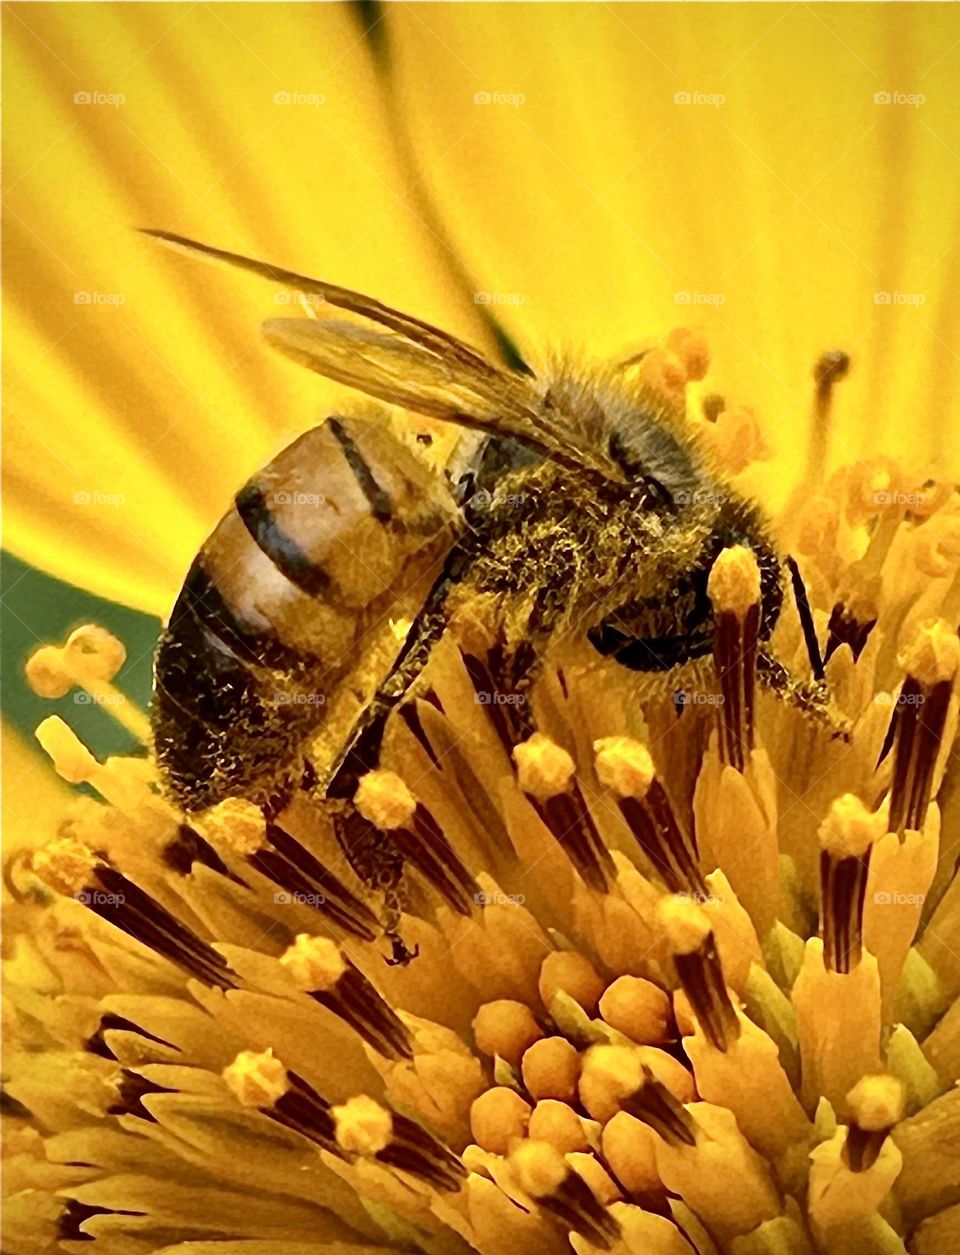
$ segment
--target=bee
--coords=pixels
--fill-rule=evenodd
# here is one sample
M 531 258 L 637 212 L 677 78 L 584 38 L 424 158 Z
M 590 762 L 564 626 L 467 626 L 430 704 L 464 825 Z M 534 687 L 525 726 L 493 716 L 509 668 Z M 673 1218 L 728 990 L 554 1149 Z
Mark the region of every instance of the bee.
M 466 657 L 473 680 L 503 696 L 496 711 L 516 739 L 528 732 L 529 704 L 523 699 L 550 649 L 572 639 L 629 670 L 667 675 L 712 652 L 714 626 L 706 579 L 720 550 L 737 543 L 753 550 L 761 572 L 760 641 L 768 677 L 779 673 L 766 647 L 785 598 L 783 566 L 758 509 L 711 477 L 679 418 L 610 369 L 591 375 L 560 369 L 548 380 L 494 363 L 450 334 L 366 296 L 169 234 L 150 232 L 174 246 L 253 272 L 351 317 L 277 318 L 264 325 L 267 342 L 307 368 L 391 406 L 476 432 L 468 458 L 454 477 L 445 477 L 383 419 L 334 415 L 296 440 L 244 485 L 192 564 L 157 650 L 152 718 L 157 759 L 167 785 L 188 813 L 240 795 L 274 815 L 303 783 L 339 808 L 341 841 L 350 846 L 350 799 L 361 775 L 376 765 L 387 716 L 410 699 L 439 639 L 482 611 L 493 638 L 485 658 Z M 380 672 L 321 775 L 307 752 L 337 696 L 357 673 Z M 397 622 L 410 624 L 398 642 Z

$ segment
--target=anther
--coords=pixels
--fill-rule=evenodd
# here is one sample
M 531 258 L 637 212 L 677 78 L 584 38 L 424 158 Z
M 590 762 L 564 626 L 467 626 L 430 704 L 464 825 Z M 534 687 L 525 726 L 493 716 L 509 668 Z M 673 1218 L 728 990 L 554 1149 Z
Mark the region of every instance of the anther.
M 692 900 L 678 896 L 661 899 L 658 909 L 658 920 L 664 932 L 680 982 L 698 1022 L 713 1046 L 722 1053 L 741 1035 L 740 1023 L 726 986 L 714 936 L 706 913 Z
M 504 999 L 485 1003 L 479 1008 L 472 1025 L 478 1050 L 492 1058 L 498 1056 L 518 1066 L 526 1050 L 545 1035 L 526 1003 Z
M 92 851 L 75 837 L 59 838 L 38 850 L 33 857 L 33 868 L 40 879 L 61 894 L 74 898 L 107 922 L 112 924 L 205 984 L 225 989 L 236 987 L 234 976 L 221 955 L 174 916 L 158 901 L 115 869 L 104 857 Z
M 374 770 L 361 777 L 353 802 L 360 814 L 380 831 L 386 833 L 406 861 L 420 872 L 452 909 L 465 916 L 471 914 L 478 888 L 472 876 L 451 846 L 430 811 L 416 800 L 399 775 L 385 770 Z
M 470 1108 L 471 1133 L 476 1143 L 483 1149 L 493 1154 L 506 1155 L 516 1141 L 526 1136 L 531 1110 L 529 1103 L 514 1090 L 504 1086 L 499 1086 L 487 1090 L 475 1099 Z
M 750 549 L 737 545 L 723 550 L 715 561 L 708 577 L 708 594 L 713 605 L 715 619 L 714 654 L 723 700 L 719 708 L 720 755 L 723 762 L 743 771 L 747 756 L 754 747 L 754 708 L 757 652 L 760 621 L 761 579 L 757 559 Z
M 607 846 L 597 830 L 575 777 L 575 762 L 564 749 L 541 733 L 534 733 L 528 740 L 515 746 L 513 751 L 519 786 L 588 886 L 599 892 L 605 892 L 614 879 L 615 869 Z
M 413 1050 L 408 1031 L 396 1013 L 368 979 L 342 953 L 335 943 L 328 938 L 300 934 L 280 958 L 280 963 L 298 987 L 307 992 L 312 999 L 332 1012 L 358 1033 L 373 1049 L 388 1059 L 413 1058 Z
M 895 832 L 922 829 L 931 796 L 935 770 L 948 714 L 960 657 L 960 642 L 956 633 L 944 621 L 937 621 L 922 629 L 905 658 L 906 676 L 897 701 L 893 778 L 891 787 L 889 829 Z
M 150 735 L 149 721 L 111 682 L 126 661 L 126 651 L 121 641 L 104 629 L 95 625 L 86 625 L 74 630 L 62 647 L 43 645 L 31 655 L 26 664 L 26 678 L 34 692 L 45 698 L 53 699 L 65 696 L 73 687 L 79 687 L 113 716 L 141 742 L 148 743 Z
M 550 1215 L 565 1227 L 579 1234 L 602 1249 L 610 1249 L 620 1236 L 619 1224 L 594 1196 L 587 1184 L 567 1163 L 562 1153 L 547 1142 L 526 1140 L 515 1147 L 510 1156 L 510 1162 L 522 1189 Z
M 848 793 L 835 801 L 818 832 L 821 849 L 821 924 L 824 964 L 828 971 L 848 973 L 859 964 L 861 955 L 863 908 L 871 847 L 886 831 L 887 824 L 881 815 L 871 813 L 857 797 Z
M 699 868 L 695 840 L 679 823 L 665 788 L 656 776 L 652 759 L 645 746 L 629 737 L 611 737 L 594 741 L 595 765 L 598 778 L 616 797 L 621 813 L 645 855 L 671 891 L 706 893 L 706 886 Z
M 266 819 L 256 806 L 241 799 L 229 799 L 205 812 L 202 817 L 202 827 L 284 892 L 277 900 L 292 901 L 315 910 L 343 930 L 366 941 L 373 941 L 379 933 L 379 922 L 368 907 L 346 888 L 338 878 L 297 839 L 276 823 Z
M 887 1074 L 865 1075 L 848 1094 L 846 1099 L 854 1116 L 848 1127 L 843 1153 L 844 1163 L 854 1172 L 866 1171 L 875 1163 L 891 1130 L 903 1116 L 905 1103 L 904 1083 L 897 1077 Z
M 462 1163 L 445 1145 L 415 1122 L 397 1113 L 388 1110 L 367 1096 L 360 1095 L 332 1108 L 337 1143 L 344 1153 L 374 1160 L 383 1165 L 414 1176 L 440 1190 L 457 1191 L 466 1173 Z
M 223 1079 L 241 1106 L 258 1110 L 271 1119 L 332 1153 L 341 1154 L 335 1132 L 335 1124 L 330 1105 L 304 1080 L 286 1069 L 270 1048 L 263 1052 L 242 1051 L 223 1072 Z
M 815 414 L 818 424 L 825 424 L 829 421 L 834 387 L 847 376 L 851 364 L 849 356 L 841 350 L 825 351 L 816 361 L 813 371 L 815 386 Z

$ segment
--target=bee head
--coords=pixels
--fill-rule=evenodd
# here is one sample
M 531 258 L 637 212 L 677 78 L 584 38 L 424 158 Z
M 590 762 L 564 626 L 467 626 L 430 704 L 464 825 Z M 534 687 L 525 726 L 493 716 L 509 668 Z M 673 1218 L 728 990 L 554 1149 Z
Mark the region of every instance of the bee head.
M 616 607 L 588 630 L 588 640 L 601 655 L 612 658 L 633 671 L 661 672 L 709 654 L 713 651 L 715 620 L 708 590 L 708 580 L 714 561 L 727 546 L 744 545 L 754 553 L 760 570 L 761 590 L 760 639 L 768 638 L 777 622 L 783 601 L 783 574 L 781 561 L 766 536 L 756 510 L 731 497 L 715 511 L 713 525 L 687 567 L 679 576 L 673 574 L 659 591 L 631 599 Z M 685 501 L 682 493 L 673 498 L 674 513 L 667 530 L 686 527 L 685 515 L 703 502 Z

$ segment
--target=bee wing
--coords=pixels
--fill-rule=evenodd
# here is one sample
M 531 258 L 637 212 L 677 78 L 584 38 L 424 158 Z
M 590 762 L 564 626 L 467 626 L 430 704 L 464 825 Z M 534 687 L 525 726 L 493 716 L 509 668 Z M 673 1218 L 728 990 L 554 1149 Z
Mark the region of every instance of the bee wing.
M 317 372 L 386 401 L 435 418 L 523 440 L 537 446 L 554 459 L 572 467 L 593 470 L 608 479 L 622 479 L 617 466 L 581 442 L 563 421 L 549 422 L 541 412 L 542 402 L 530 377 L 499 368 L 456 337 L 367 296 L 168 232 L 148 230 L 144 233 L 184 251 L 249 271 L 387 328 L 385 333 L 364 325 L 329 319 L 272 319 L 265 324 L 266 337 L 274 347 Z

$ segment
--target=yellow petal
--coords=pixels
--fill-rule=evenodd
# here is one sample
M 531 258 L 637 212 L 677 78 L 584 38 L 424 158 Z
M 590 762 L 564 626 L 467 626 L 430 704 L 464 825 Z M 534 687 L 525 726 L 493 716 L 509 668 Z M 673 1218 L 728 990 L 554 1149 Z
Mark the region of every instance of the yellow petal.
M 832 450 L 838 462 L 879 446 L 955 466 L 959 448 L 947 428 L 958 381 L 955 232 L 960 128 L 953 85 L 960 65 L 960 13 L 951 7 L 733 5 L 710 6 L 545 5 L 401 6 L 390 9 L 400 86 L 424 172 L 460 248 L 528 355 L 547 343 L 580 346 L 591 355 L 610 355 L 682 321 L 706 328 L 717 368 L 716 389 L 756 408 L 778 459 L 780 488 L 800 472 L 807 435 L 813 361 L 823 349 L 845 348 L 855 361 L 840 398 Z
M 377 80 L 359 25 L 347 6 L 41 6 L 16 12 L 5 25 L 6 187 L 5 213 L 7 545 L 24 560 L 107 597 L 165 614 L 194 553 L 243 481 L 277 450 L 316 421 L 338 391 L 271 355 L 259 340 L 258 325 L 287 295 L 267 284 L 211 270 L 135 232 L 140 225 L 177 231 L 353 286 L 468 334 L 474 310 L 456 319 L 451 286 L 435 257 L 433 238 L 410 208 L 388 141 Z

